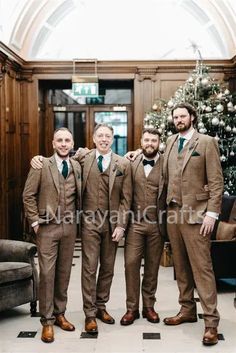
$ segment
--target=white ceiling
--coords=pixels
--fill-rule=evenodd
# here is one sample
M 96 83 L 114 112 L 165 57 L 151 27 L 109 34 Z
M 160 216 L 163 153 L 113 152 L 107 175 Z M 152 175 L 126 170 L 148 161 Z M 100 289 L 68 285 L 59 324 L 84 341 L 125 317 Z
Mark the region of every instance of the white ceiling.
M 0 0 L 0 40 L 6 44 L 22 57 L 27 60 L 64 60 L 96 58 L 100 60 L 161 60 L 196 59 L 200 50 L 203 59 L 230 59 L 236 54 L 236 0 L 10 0 Z

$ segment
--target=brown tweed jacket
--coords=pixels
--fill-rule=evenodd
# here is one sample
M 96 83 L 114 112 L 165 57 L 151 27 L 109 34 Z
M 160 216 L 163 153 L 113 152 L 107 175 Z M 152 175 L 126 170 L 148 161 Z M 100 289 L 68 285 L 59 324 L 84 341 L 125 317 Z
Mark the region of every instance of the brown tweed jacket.
M 118 222 L 117 224 L 112 224 L 112 230 L 114 230 L 115 226 L 120 226 L 126 229 L 129 217 L 128 211 L 130 210 L 132 196 L 132 192 L 131 171 L 130 162 L 126 159 L 112 152 L 111 159 L 110 167 L 109 184 L 109 210 L 110 214 L 117 212 Z M 87 181 L 93 162 L 96 157 L 96 150 L 87 150 L 80 148 L 77 152 L 73 158 L 79 161 L 82 167 L 83 171 L 83 178 L 82 197 L 86 186 Z
M 163 171 L 163 162 L 164 158 L 163 155 L 160 155 L 158 161 L 156 162 L 160 164 L 160 166 L 159 185 L 158 186 L 158 196 L 156 201 L 157 211 L 157 219 L 159 222 L 159 230 L 162 235 L 162 236 L 166 236 L 167 231 L 166 230 L 166 213 L 165 215 L 166 209 L 166 187 L 164 182 Z M 133 163 L 131 163 L 132 173 L 132 179 L 135 180 L 136 176 L 136 171 L 141 162 L 142 163 L 143 156 L 142 154 L 137 157 Z
M 35 169 L 31 168 L 27 178 L 23 194 L 23 200 L 25 209 L 25 213 L 30 225 L 36 221 L 37 221 L 41 224 L 56 217 L 56 212 L 58 208 L 59 194 L 59 175 L 55 157 L 51 156 L 50 158 L 43 158 L 43 165 L 42 169 Z M 81 207 L 81 165 L 76 161 L 70 158 L 71 165 L 73 169 L 76 183 L 77 196 L 76 201 L 77 202 L 76 207 L 79 211 Z
M 219 150 L 217 142 L 213 137 L 201 134 L 195 131 L 189 144 L 182 168 L 181 181 L 180 185 L 183 205 L 186 206 L 194 211 L 192 214 L 188 213 L 185 214 L 185 220 L 189 223 L 198 223 L 206 211 L 220 213 L 223 188 L 223 179 L 222 170 L 219 157 Z M 165 181 L 168 187 L 169 180 L 168 179 L 168 158 L 171 150 L 179 134 L 175 134 L 168 139 L 167 146 L 164 156 L 163 170 Z

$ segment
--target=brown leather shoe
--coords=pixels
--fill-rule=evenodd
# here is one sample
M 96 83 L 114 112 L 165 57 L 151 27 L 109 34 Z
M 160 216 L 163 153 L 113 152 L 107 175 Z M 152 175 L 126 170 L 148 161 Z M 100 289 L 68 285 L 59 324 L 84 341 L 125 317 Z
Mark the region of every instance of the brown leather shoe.
M 95 317 L 87 317 L 85 320 L 85 331 L 88 333 L 97 333 L 98 331 L 98 329 L 96 319 Z
M 41 340 L 46 343 L 50 343 L 54 341 L 54 334 L 53 325 L 44 325 L 42 329 L 42 331 Z
M 178 325 L 187 322 L 191 323 L 193 322 L 197 322 L 197 317 L 195 316 L 187 316 L 180 312 L 175 316 L 171 317 L 168 317 L 163 320 L 166 325 Z
M 140 315 L 138 310 L 135 311 L 127 310 L 126 314 L 121 318 L 120 323 L 120 324 L 125 326 L 128 325 L 133 324 L 133 323 L 135 320 L 140 318 Z
M 206 326 L 205 331 L 203 338 L 203 344 L 208 346 L 209 345 L 214 345 L 218 343 L 218 335 L 217 328 L 213 327 L 207 327 Z
M 62 329 L 66 331 L 74 331 L 75 329 L 74 325 L 69 322 L 65 317 L 64 314 L 58 314 L 60 315 L 56 315 L 56 319 L 54 324 L 57 326 L 58 326 Z
M 98 309 L 97 312 L 96 317 L 100 319 L 103 322 L 107 324 L 114 324 L 115 322 L 114 318 L 104 309 Z
M 154 323 L 159 323 L 160 319 L 158 314 L 159 313 L 155 312 L 154 308 L 150 307 L 147 307 L 143 308 L 142 314 L 143 318 L 146 318 L 149 322 Z

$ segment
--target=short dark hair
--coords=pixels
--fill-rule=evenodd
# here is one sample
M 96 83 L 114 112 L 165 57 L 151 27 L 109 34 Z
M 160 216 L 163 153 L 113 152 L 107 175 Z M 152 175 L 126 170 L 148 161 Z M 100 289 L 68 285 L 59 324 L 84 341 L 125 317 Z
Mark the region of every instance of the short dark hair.
M 71 131 L 71 130 L 66 127 L 62 127 L 55 129 L 53 134 L 53 138 L 57 132 L 60 131 L 65 131 L 69 132 L 72 136 L 73 138 L 73 135 Z
M 142 132 L 142 137 L 144 134 L 145 133 L 149 133 L 154 135 L 158 135 L 160 137 L 161 135 L 157 128 L 144 128 Z
M 93 134 L 95 134 L 95 133 L 99 128 L 104 127 L 109 128 L 112 133 L 114 136 L 114 130 L 112 126 L 106 123 L 98 123 L 100 124 L 96 124 L 94 130 Z
M 197 122 L 198 116 L 197 118 L 197 113 L 195 107 L 190 104 L 186 102 L 182 102 L 177 104 L 171 109 L 171 114 L 173 118 L 173 112 L 178 108 L 184 108 L 188 111 L 189 115 L 193 115 L 194 119 L 193 121 L 193 125 L 195 125 Z

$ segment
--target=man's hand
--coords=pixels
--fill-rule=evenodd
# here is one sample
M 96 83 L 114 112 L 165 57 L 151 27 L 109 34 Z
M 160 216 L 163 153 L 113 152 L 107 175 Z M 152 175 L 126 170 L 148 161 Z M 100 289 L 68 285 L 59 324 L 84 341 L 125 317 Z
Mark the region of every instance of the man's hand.
M 216 219 L 207 215 L 204 218 L 203 223 L 200 230 L 200 234 L 204 236 L 204 237 L 212 232 L 215 224 Z
M 33 169 L 42 169 L 43 165 L 42 163 L 43 157 L 44 156 L 38 155 L 36 156 L 34 156 L 31 160 L 30 164 Z
M 124 157 L 126 157 L 128 160 L 133 161 L 142 153 L 142 150 L 140 149 L 135 150 L 137 151 L 130 151 L 125 154 Z
M 119 242 L 122 237 L 123 237 L 124 233 L 124 229 L 121 227 L 116 227 L 112 235 L 112 241 L 114 241 Z

